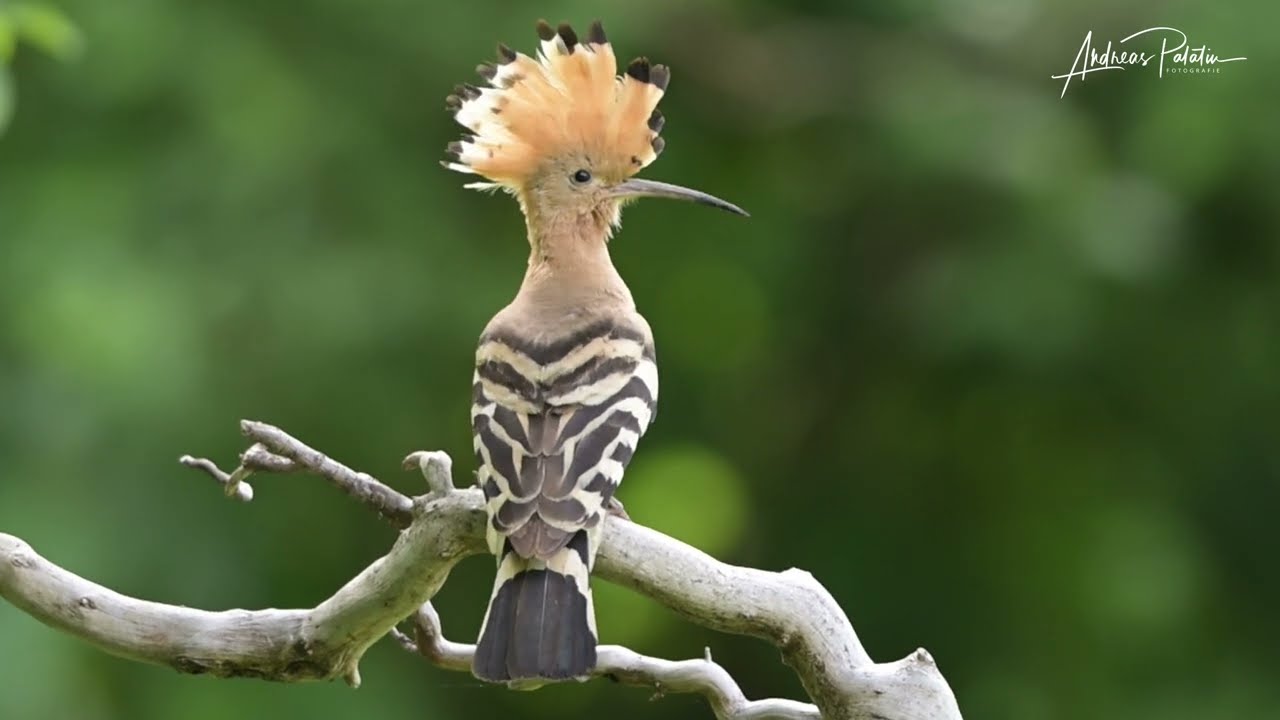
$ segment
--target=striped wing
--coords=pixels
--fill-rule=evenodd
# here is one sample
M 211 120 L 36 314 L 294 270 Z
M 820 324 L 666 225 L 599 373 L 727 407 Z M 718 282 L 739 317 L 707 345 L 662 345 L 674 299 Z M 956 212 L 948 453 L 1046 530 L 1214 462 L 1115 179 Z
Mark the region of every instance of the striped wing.
M 489 330 L 481 339 L 473 388 L 472 416 L 479 483 L 485 492 L 490 517 L 489 546 L 498 555 L 508 540 L 518 556 L 545 560 L 567 544 L 578 530 L 597 528 L 638 442 L 654 416 L 658 389 L 654 349 L 646 327 L 609 322 L 596 324 L 558 340 L 538 344 L 512 334 Z

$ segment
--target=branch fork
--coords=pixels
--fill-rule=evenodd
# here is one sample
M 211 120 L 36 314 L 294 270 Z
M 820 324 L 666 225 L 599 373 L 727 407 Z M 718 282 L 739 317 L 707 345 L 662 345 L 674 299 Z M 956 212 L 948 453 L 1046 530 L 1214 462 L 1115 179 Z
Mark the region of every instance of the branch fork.
M 415 499 L 335 460 L 272 425 L 245 420 L 240 429 L 251 442 L 234 471 L 226 472 L 207 459 L 183 455 L 180 462 L 213 478 L 229 497 L 246 503 L 255 497 L 250 476 L 305 472 L 319 476 L 402 531 L 390 551 L 313 609 L 212 612 L 139 600 L 97 585 L 44 559 L 21 539 L 0 533 L 0 596 L 39 620 L 124 658 L 173 667 L 181 672 L 290 682 L 341 678 L 354 688 L 360 686 L 359 661 L 367 649 L 385 635 L 442 669 L 469 672 L 475 646 L 446 640 L 431 601 L 459 559 L 486 551 L 484 500 L 479 489 L 454 487 L 451 457 L 440 451 L 416 451 L 404 459 L 405 468 L 421 472 L 428 491 Z M 809 574 L 795 569 L 779 573 L 726 565 L 683 543 L 632 522 L 609 522 L 594 570 L 597 576 L 643 593 L 696 623 L 719 631 L 756 636 L 775 644 L 798 675 L 812 703 L 781 699 L 749 700 L 727 670 L 713 660 L 709 648 L 703 658 L 675 661 L 645 656 L 618 645 L 600 645 L 594 675 L 654 689 L 656 698 L 668 693 L 701 693 L 719 720 L 767 718 L 846 718 L 862 720 L 961 720 L 954 696 L 930 655 L 922 649 L 897 662 L 873 663 L 835 599 Z M 407 620 L 411 633 L 396 627 Z

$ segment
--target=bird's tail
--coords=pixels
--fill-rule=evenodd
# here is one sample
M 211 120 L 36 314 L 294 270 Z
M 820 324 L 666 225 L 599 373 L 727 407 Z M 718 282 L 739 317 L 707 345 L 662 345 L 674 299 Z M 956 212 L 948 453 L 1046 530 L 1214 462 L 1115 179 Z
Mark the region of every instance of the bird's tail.
M 586 530 L 579 530 L 568 545 L 551 554 L 546 561 L 522 558 L 507 543 L 498 564 L 498 573 L 473 660 L 473 672 L 480 679 L 493 682 L 552 681 L 585 677 L 595 665 L 597 641 L 592 597 L 589 589 Z

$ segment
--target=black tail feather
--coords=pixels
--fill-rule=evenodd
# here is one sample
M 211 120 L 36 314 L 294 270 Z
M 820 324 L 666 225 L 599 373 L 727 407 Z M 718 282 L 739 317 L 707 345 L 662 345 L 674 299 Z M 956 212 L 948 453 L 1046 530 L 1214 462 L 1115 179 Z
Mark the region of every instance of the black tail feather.
M 473 670 L 476 676 L 486 681 L 501 682 L 537 679 L 564 680 L 586 676 L 596 663 L 596 639 L 589 620 L 593 609 L 589 600 L 572 577 L 547 569 L 519 571 L 495 590 L 473 661 Z

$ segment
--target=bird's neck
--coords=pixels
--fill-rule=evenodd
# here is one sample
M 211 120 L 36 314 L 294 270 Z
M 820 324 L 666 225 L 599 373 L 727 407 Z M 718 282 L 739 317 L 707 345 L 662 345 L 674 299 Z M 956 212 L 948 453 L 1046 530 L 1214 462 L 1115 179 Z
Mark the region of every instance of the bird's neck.
M 608 220 L 595 214 L 586 215 L 541 213 L 530 207 L 526 216 L 531 253 L 521 292 L 533 299 L 552 304 L 613 304 L 632 305 L 631 294 L 611 261 L 607 245 L 610 229 Z

